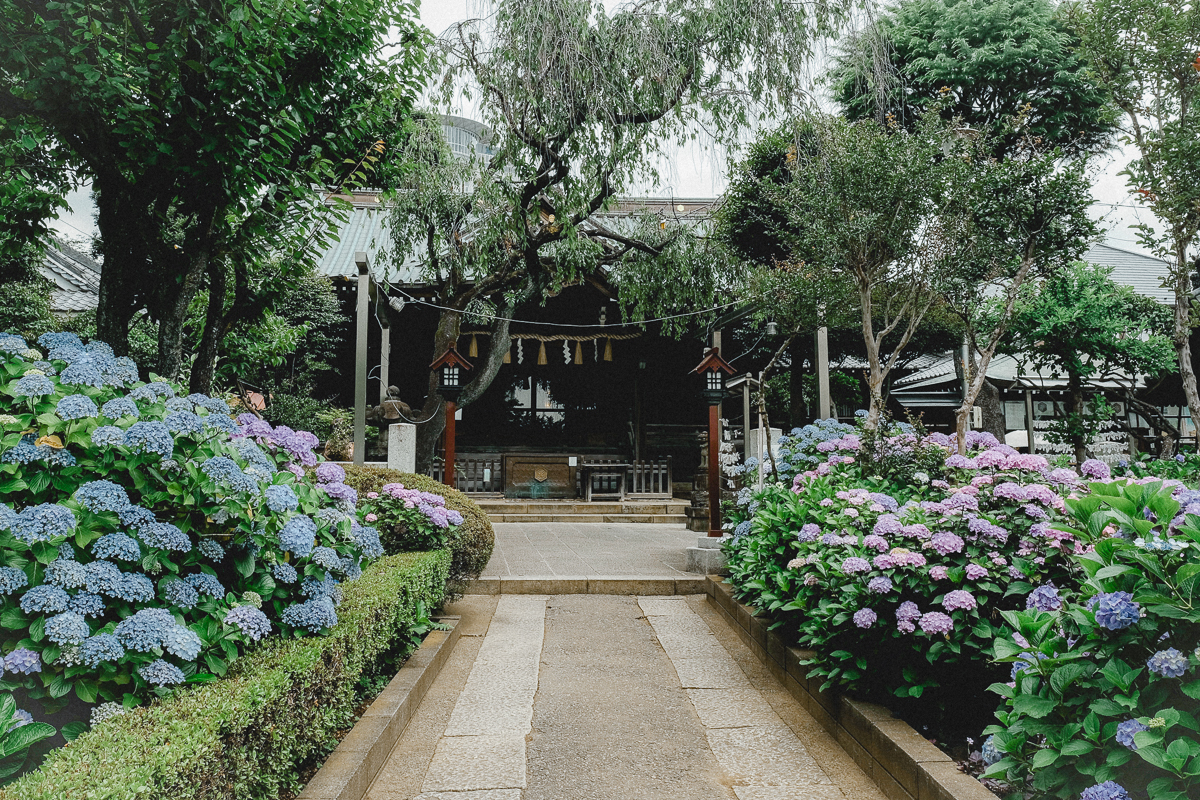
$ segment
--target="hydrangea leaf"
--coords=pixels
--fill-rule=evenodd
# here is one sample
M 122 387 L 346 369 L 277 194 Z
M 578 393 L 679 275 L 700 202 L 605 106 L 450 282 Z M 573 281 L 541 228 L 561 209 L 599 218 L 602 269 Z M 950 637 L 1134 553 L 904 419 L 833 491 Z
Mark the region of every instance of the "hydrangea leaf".
M 1049 698 L 1045 698 L 1034 695 L 1020 695 L 1013 701 L 1013 706 L 1017 711 L 1037 719 L 1042 719 L 1051 713 L 1058 705 L 1057 701 Z

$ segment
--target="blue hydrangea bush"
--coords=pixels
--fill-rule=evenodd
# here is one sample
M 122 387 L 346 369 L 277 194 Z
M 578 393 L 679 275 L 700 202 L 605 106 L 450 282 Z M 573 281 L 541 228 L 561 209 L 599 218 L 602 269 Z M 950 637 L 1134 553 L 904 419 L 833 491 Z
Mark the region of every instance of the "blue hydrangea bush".
M 1005 614 L 1014 634 L 996 641 L 996 658 L 1011 665 L 1011 681 L 991 687 L 1005 699 L 983 750 L 988 775 L 1006 781 L 1014 788 L 1012 795 L 1094 800 L 1183 800 L 1200 797 L 1200 536 L 1200 492 L 1157 482 L 1092 484 L 1088 496 L 1067 501 L 1071 519 L 1060 528 L 1088 543 L 1077 559 L 1086 576 L 1078 596 L 1059 607 Z
M 272 426 L 250 413 L 234 419 L 223 399 L 184 393 L 164 380 L 141 381 L 135 364 L 96 340 L 85 344 L 73 334 L 51 332 L 32 344 L 12 334 L 0 334 L 0 627 L 4 674 L 0 689 L 24 691 L 51 709 L 73 693 L 86 702 L 117 701 L 128 705 L 181 684 L 223 675 L 237 655 L 267 635 L 321 634 L 336 625 L 343 582 L 357 578 L 365 565 L 383 553 L 376 530 L 359 524 L 355 516 L 356 492 L 341 482 L 305 478 L 306 469 L 318 465 L 313 434 Z

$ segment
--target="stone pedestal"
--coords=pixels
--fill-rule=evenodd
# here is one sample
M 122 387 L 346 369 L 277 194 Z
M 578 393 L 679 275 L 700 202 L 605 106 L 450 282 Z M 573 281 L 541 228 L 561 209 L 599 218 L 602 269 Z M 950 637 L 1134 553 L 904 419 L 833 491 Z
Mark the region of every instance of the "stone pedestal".
M 727 558 L 720 548 L 728 537 L 712 537 L 704 536 L 697 539 L 697 546 L 687 548 L 688 571 L 701 574 L 713 574 L 724 575 L 728 574 Z
M 417 432 L 415 425 L 407 423 L 399 423 L 388 426 L 388 441 L 387 458 L 388 468 L 408 473 L 416 473 L 416 454 Z

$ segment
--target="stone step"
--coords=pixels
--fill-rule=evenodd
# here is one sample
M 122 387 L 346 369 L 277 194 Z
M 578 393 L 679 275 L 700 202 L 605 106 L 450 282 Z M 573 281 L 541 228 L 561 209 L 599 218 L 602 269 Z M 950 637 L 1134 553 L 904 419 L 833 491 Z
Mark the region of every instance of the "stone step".
M 480 508 L 487 514 L 524 514 L 547 515 L 580 514 L 590 515 L 601 514 L 661 514 L 682 515 L 688 506 L 687 502 L 595 502 L 591 503 L 577 502 L 516 502 L 476 501 Z
M 505 513 L 501 514 L 491 513 L 488 518 L 494 523 L 635 523 L 658 524 L 686 524 L 686 517 L 681 514 L 634 514 L 630 513 L 562 514 L 537 514 Z

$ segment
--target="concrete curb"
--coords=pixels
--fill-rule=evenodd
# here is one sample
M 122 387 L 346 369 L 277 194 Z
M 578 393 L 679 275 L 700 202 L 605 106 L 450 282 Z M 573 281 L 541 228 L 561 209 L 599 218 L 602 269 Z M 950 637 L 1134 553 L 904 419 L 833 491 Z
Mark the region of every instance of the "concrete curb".
M 386 762 L 395 744 L 449 657 L 460 636 L 458 616 L 448 616 L 439 619 L 453 627 L 448 631 L 431 631 L 418 649 L 405 663 L 395 677 L 371 705 L 299 795 L 297 800 L 362 800 L 379 771 Z
M 809 681 L 806 676 L 808 668 L 799 663 L 811 657 L 812 653 L 787 646 L 775 633 L 768 630 L 768 622 L 752 608 L 735 601 L 729 583 L 719 576 L 711 575 L 706 578 L 709 601 L 757 657 L 787 689 L 792 696 L 829 732 L 890 800 L 997 800 L 996 796 L 974 778 L 959 771 L 955 762 L 906 723 L 896 718 L 884 707 L 820 691 L 820 681 Z
M 619 595 L 628 596 L 661 596 L 703 594 L 708 593 L 708 579 L 703 575 L 682 577 L 598 576 L 559 576 L 544 578 L 511 577 L 481 578 L 469 584 L 463 594 L 486 595 L 523 594 L 554 595 L 571 594 Z

